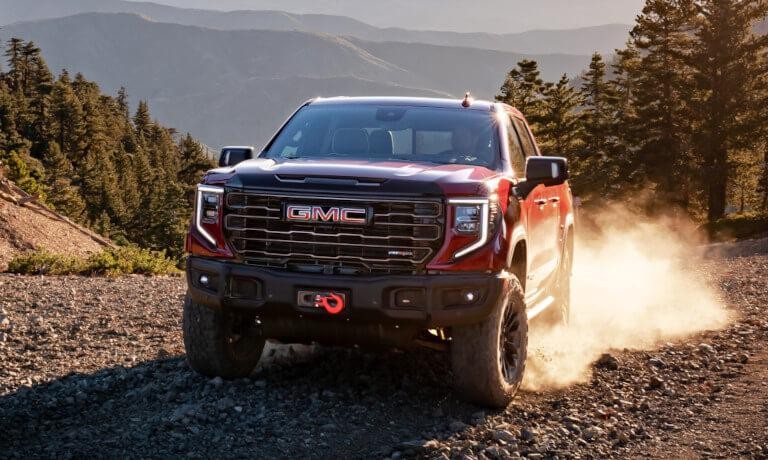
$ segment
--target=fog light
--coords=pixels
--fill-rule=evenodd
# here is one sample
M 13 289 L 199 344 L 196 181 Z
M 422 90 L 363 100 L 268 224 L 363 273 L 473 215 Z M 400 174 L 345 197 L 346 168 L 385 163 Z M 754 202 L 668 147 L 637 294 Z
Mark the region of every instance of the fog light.
M 201 285 L 208 286 L 209 284 L 209 279 L 207 275 L 201 275 L 199 279 L 199 281 Z

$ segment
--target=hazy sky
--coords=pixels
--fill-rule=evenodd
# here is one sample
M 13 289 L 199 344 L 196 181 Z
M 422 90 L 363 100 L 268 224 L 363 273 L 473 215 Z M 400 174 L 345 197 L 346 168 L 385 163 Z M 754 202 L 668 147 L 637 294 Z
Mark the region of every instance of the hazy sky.
M 482 31 L 500 33 L 539 29 L 571 28 L 591 26 L 610 23 L 632 23 L 644 0 L 416 0 L 149 0 L 176 6 L 195 8 L 228 10 L 239 9 L 261 9 L 280 10 L 301 13 L 320 13 L 349 16 L 380 27 L 400 27 L 404 28 L 463 31 Z

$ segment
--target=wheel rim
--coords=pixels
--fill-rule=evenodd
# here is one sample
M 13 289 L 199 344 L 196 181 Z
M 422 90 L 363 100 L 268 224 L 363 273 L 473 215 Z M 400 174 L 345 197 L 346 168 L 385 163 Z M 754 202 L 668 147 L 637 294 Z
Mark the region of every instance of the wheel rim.
M 500 363 L 504 379 L 510 384 L 516 383 L 518 379 L 517 375 L 521 365 L 522 358 L 520 351 L 522 347 L 522 332 L 520 312 L 508 303 L 504 313 L 504 318 L 500 333 Z

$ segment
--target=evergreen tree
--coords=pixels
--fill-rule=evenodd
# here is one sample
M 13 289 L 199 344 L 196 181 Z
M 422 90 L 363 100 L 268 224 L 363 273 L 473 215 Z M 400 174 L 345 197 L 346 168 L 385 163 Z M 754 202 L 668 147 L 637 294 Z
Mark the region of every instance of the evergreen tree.
M 635 79 L 637 84 L 635 95 L 636 120 L 638 124 L 635 128 L 641 135 L 638 140 L 639 159 L 646 177 L 656 185 L 662 199 L 687 209 L 691 199 L 691 180 L 693 165 L 691 143 L 692 129 L 689 103 L 692 85 L 691 72 L 686 62 L 687 57 L 692 53 L 695 10 L 692 0 L 648 0 L 631 33 L 634 46 L 641 56 Z
M 583 103 L 583 99 L 579 92 L 573 87 L 567 75 L 563 75 L 561 79 L 555 84 L 550 83 L 546 84 L 543 94 L 542 114 L 540 121 L 540 127 L 537 132 L 537 138 L 543 151 L 549 154 L 568 157 L 571 161 L 571 167 L 574 174 L 579 167 L 579 153 L 583 148 L 583 124 L 582 115 L 578 110 Z
M 77 221 L 82 220 L 85 207 L 85 203 L 79 194 L 79 190 L 70 182 L 73 175 L 73 169 L 72 165 L 63 153 L 57 143 L 53 142 L 49 147 L 44 162 L 46 173 L 46 185 L 48 189 L 48 202 L 57 210 L 69 217 Z
M 692 58 L 696 96 L 693 100 L 694 114 L 698 129 L 695 138 L 697 151 L 701 158 L 701 180 L 705 186 L 707 218 L 714 221 L 724 216 L 726 206 L 729 181 L 735 165 L 746 166 L 757 162 L 757 155 L 737 156 L 745 151 L 757 151 L 758 143 L 766 133 L 765 120 L 761 115 L 765 102 L 765 82 L 768 71 L 765 55 L 768 38 L 764 36 L 756 36 L 753 32 L 753 26 L 767 15 L 768 5 L 763 0 L 701 0 L 696 32 L 697 44 Z
M 0 162 L 12 180 L 56 209 L 106 235 L 156 249 L 167 249 L 174 257 L 181 254 L 184 233 L 192 208 L 192 191 L 202 172 L 211 165 L 202 148 L 190 135 L 177 140 L 175 131 L 152 121 L 148 105 L 143 101 L 132 118 L 129 113 L 127 92 L 122 88 L 115 98 L 102 94 L 97 84 L 78 74 L 72 80 L 66 70 L 54 81 L 38 47 L 32 43 L 13 38 L 5 51 L 9 65 L 9 72 L 0 72 Z
M 536 61 L 526 59 L 518 63 L 517 67 L 512 69 L 508 74 L 505 81 L 500 89 L 500 94 L 496 96 L 496 100 L 510 105 L 518 109 L 523 113 L 530 124 L 536 129 L 541 120 L 540 118 L 543 110 L 543 93 L 545 89 L 545 85 L 540 76 L 540 72 Z

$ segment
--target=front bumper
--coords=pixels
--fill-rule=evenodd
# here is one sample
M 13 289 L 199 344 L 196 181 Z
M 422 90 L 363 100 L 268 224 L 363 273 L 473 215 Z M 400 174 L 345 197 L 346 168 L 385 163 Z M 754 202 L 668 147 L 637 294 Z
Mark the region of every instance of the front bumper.
M 311 322 L 361 324 L 425 329 L 473 324 L 481 321 L 491 313 L 504 291 L 507 280 L 495 274 L 479 273 L 463 274 L 359 277 L 338 275 L 323 275 L 278 271 L 235 263 L 191 256 L 187 263 L 187 277 L 189 294 L 194 302 L 213 308 L 231 308 L 251 311 L 265 322 Z M 297 295 L 300 290 L 335 291 L 347 293 L 347 306 L 341 314 L 333 317 L 321 309 L 299 307 Z M 397 305 L 403 295 L 412 299 L 408 306 Z M 466 293 L 471 291 L 475 298 L 472 302 L 466 301 Z M 208 278 L 207 286 L 199 282 L 202 275 Z

